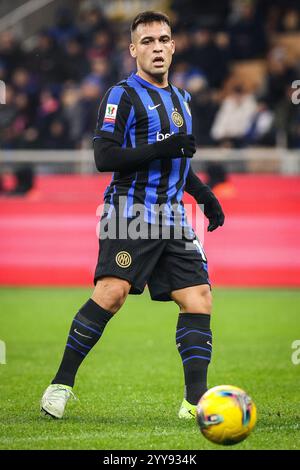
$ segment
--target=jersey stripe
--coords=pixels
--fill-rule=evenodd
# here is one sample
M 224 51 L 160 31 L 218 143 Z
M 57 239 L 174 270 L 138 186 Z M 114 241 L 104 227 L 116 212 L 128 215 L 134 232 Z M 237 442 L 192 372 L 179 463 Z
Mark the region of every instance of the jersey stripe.
M 123 216 L 126 217 L 131 217 L 132 215 L 133 203 L 133 198 L 136 181 L 136 177 L 137 173 L 133 171 L 132 175 L 132 179 L 130 187 L 127 194 L 127 202 L 125 206 Z M 132 123 L 128 130 L 128 140 L 130 141 L 130 145 L 127 144 L 126 146 L 136 147 L 135 132 L 135 124 L 136 122 L 135 117 L 132 117 Z M 132 106 L 132 112 L 134 115 L 134 109 Z M 131 121 L 129 116 L 129 122 Z
M 153 204 L 161 204 L 167 201 L 167 196 L 165 191 L 162 192 L 161 189 L 166 187 L 165 181 L 166 177 L 170 170 L 171 164 L 170 160 L 166 159 L 156 160 L 152 162 L 150 168 L 150 172 L 149 183 L 155 181 L 155 197 L 149 197 L 147 201 Z M 170 127 L 168 114 L 166 109 L 162 102 L 162 98 L 159 92 L 150 88 L 146 88 L 147 93 L 151 99 L 151 106 L 158 106 L 154 109 L 149 111 L 149 113 L 157 113 L 160 124 L 160 129 L 165 133 L 170 133 Z M 164 134 L 161 132 L 160 137 Z M 159 172 L 156 171 L 159 167 Z M 147 192 L 146 197 L 147 199 Z
M 179 176 L 177 180 L 175 197 L 171 198 L 170 204 L 174 204 L 175 202 L 180 203 L 182 198 L 184 187 L 185 182 L 190 163 L 190 159 L 182 158 L 180 163 Z M 179 93 L 176 87 L 172 87 L 172 101 L 174 106 L 184 119 L 183 120 L 182 132 L 187 133 L 186 116 L 186 111 L 182 105 L 183 97 Z M 185 225 L 184 220 L 184 210 L 182 205 L 180 204 L 178 208 L 182 217 L 182 225 Z
M 148 143 L 148 115 L 144 105 L 136 89 L 130 86 L 125 88 L 129 95 L 135 111 L 136 124 L 135 125 L 134 136 L 135 146 L 146 144 Z M 144 204 L 145 196 L 146 185 L 148 180 L 148 168 L 146 169 L 142 169 L 136 172 L 134 183 L 130 189 L 130 200 L 135 204 Z M 130 205 L 129 210 L 129 216 L 132 216 L 132 210 Z

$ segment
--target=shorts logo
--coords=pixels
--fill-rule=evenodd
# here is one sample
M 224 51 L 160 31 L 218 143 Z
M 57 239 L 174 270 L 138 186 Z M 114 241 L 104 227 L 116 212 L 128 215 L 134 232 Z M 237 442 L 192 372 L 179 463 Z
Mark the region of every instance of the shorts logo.
M 107 122 L 114 123 L 116 119 L 117 113 L 118 105 L 108 103 L 106 107 L 105 117 L 104 118 L 104 122 Z
M 177 112 L 179 111 L 173 111 L 171 115 L 171 118 L 174 124 L 178 127 L 182 127 L 184 122 L 183 119 L 183 118 L 180 113 Z
M 130 266 L 132 262 L 132 260 L 131 256 L 128 252 L 124 251 L 120 251 L 122 252 L 117 253 L 115 260 L 118 266 L 122 268 L 126 268 Z

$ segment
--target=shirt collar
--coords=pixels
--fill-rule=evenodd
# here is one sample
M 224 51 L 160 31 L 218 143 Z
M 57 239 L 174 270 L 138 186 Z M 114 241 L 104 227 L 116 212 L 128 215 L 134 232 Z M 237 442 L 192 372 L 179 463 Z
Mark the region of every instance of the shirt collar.
M 163 91 L 170 94 L 172 91 L 172 86 L 168 81 L 168 87 L 169 85 L 170 89 L 169 91 L 163 88 L 158 87 L 145 80 L 139 76 L 135 73 L 132 73 L 130 77 L 137 81 L 142 85 L 146 87 L 148 87 L 158 91 Z

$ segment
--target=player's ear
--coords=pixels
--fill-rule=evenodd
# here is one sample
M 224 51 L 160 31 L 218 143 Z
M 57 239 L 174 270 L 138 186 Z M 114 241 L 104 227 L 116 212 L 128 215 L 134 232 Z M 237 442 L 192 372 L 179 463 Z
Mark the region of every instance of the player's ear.
M 176 48 L 175 43 L 175 41 L 173 40 L 171 40 L 172 56 L 174 53 Z
M 136 58 L 137 54 L 136 56 L 136 48 L 134 44 L 132 42 L 129 47 L 130 55 L 134 58 Z

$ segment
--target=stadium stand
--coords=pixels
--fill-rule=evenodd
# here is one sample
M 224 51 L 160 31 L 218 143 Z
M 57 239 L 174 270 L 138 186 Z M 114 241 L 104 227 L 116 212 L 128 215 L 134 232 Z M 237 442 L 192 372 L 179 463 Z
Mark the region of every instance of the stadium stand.
M 1 145 L 3 149 L 22 148 L 86 148 L 90 143 L 99 102 L 108 86 L 132 72 L 135 66 L 127 51 L 128 33 L 128 2 L 63 1 L 58 8 L 54 11 L 47 26 L 39 19 L 34 23 L 42 25 L 38 32 L 25 41 L 11 28 L 0 33 L 0 79 L 7 84 L 7 106 L 0 109 L 1 129 Z M 251 94 L 259 111 L 263 101 L 265 110 L 274 116 L 272 128 L 267 136 L 261 135 L 259 139 L 248 139 L 256 117 L 255 111 L 248 127 L 237 146 L 262 145 L 275 146 L 279 135 L 285 134 L 288 148 L 300 148 L 299 125 L 299 111 L 286 112 L 284 98 L 288 93 L 292 82 L 299 74 L 300 61 L 299 54 L 299 6 L 292 2 L 270 1 L 250 2 L 241 0 L 236 2 L 213 2 L 209 5 L 202 5 L 198 2 L 185 2 L 184 10 L 180 1 L 169 2 L 169 10 L 173 18 L 177 51 L 171 75 L 172 82 L 192 92 L 196 114 L 209 116 L 205 126 L 198 117 L 194 126 L 198 145 L 224 145 L 224 140 L 215 139 L 210 132 L 218 111 L 226 97 L 237 85 Z M 144 2 L 132 2 L 132 13 L 139 8 L 144 9 Z M 235 146 L 237 142 L 225 138 L 225 144 Z M 58 2 L 51 2 L 53 8 Z

